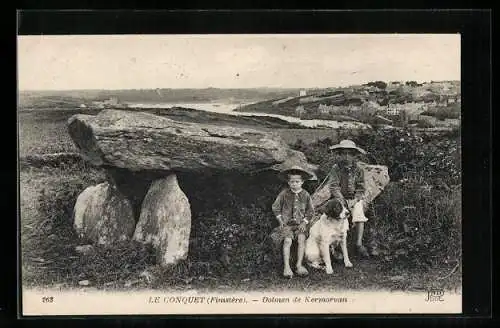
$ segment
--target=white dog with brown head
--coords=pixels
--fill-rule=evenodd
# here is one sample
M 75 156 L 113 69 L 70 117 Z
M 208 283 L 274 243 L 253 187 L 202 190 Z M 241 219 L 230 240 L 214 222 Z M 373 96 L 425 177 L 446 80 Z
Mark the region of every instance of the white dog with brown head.
M 333 273 L 331 261 L 330 249 L 334 250 L 336 246 L 340 244 L 342 252 L 345 267 L 353 267 L 349 259 L 347 248 L 347 235 L 349 228 L 348 218 L 350 213 L 346 205 L 341 200 L 335 199 L 331 199 L 325 206 L 319 219 L 310 227 L 309 236 L 306 242 L 305 257 L 311 267 L 321 268 L 321 264 L 324 263 L 327 275 Z

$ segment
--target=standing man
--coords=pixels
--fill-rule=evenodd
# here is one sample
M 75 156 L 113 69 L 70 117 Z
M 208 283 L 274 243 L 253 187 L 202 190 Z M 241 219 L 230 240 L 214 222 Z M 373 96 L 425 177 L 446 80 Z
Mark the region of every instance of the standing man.
M 363 243 L 364 226 L 366 221 L 368 221 L 364 213 L 364 196 L 365 192 L 364 177 L 364 172 L 357 164 L 356 157 L 361 154 L 366 154 L 366 151 L 356 146 L 354 142 L 350 140 L 343 140 L 339 143 L 328 148 L 339 155 L 339 160 L 332 167 L 328 181 L 331 197 L 339 199 L 347 204 L 352 216 L 352 221 L 356 227 L 356 247 L 357 253 L 363 257 L 369 257 L 369 254 Z

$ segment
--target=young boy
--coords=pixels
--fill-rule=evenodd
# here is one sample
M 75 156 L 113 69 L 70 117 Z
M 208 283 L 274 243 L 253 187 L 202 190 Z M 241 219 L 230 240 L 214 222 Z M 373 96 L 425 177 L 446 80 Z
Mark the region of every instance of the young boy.
M 356 163 L 356 156 L 359 154 L 366 154 L 366 151 L 360 148 L 351 140 L 342 140 L 339 144 L 329 147 L 332 151 L 336 152 L 339 156 L 338 162 L 333 165 L 329 181 L 328 181 L 332 198 L 336 198 L 346 202 L 351 210 L 352 217 L 352 221 L 356 226 L 356 250 L 361 256 L 366 257 L 370 255 L 363 244 L 364 224 L 368 220 L 364 214 L 363 203 L 364 192 L 365 192 L 363 171 Z
M 296 268 L 299 275 L 307 275 L 308 271 L 303 265 L 303 259 L 305 251 L 305 244 L 309 222 L 312 218 L 314 214 L 314 210 L 310 194 L 302 188 L 305 179 L 311 179 L 311 174 L 299 167 L 293 167 L 283 172 L 287 176 L 288 182 L 288 187 L 281 191 L 272 206 L 272 210 L 279 223 L 281 235 L 283 239 L 283 248 L 284 270 L 283 275 L 288 278 L 292 278 L 293 274 L 290 265 L 290 250 L 293 240 L 297 239 L 298 243 L 297 260 Z

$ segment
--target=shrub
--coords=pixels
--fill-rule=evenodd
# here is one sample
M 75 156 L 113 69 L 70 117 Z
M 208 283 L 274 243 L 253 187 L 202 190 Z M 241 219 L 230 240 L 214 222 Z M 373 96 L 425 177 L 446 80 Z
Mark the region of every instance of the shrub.
M 122 283 L 126 280 L 137 278 L 141 272 L 149 266 L 153 264 L 155 260 L 153 251 L 150 247 L 134 241 L 122 241 L 114 244 L 110 247 L 95 246 L 93 254 L 85 255 L 81 255 L 75 254 L 73 261 L 66 261 L 65 271 L 71 279 L 70 282 L 76 283 L 81 280 L 89 280 L 95 285 L 101 286 L 107 283 Z
M 422 115 L 426 115 L 435 117 L 440 120 L 451 119 L 459 119 L 461 115 L 461 108 L 459 104 L 450 104 L 452 105 L 444 106 L 438 106 L 431 108 L 428 110 L 422 113 Z
M 455 133 L 437 135 L 415 134 L 403 129 L 374 129 L 376 130 L 363 132 L 358 135 L 339 135 L 339 139 L 350 138 L 368 152 L 376 163 L 388 166 L 391 178 L 394 182 L 403 179 L 410 179 L 431 185 L 435 184 L 438 180 L 449 185 L 456 185 L 461 183 L 461 158 L 460 139 Z
M 417 121 L 417 127 L 420 128 L 432 128 L 436 126 L 433 124 L 429 120 L 421 119 Z
M 408 81 L 405 83 L 407 86 L 414 87 L 415 87 L 419 85 L 416 81 Z
M 382 89 L 386 89 L 387 85 L 387 83 L 383 81 L 377 81 L 373 82 L 370 82 L 365 85 L 371 86 L 378 87 L 376 88 Z
M 191 238 L 190 260 L 212 263 L 217 261 L 223 265 L 218 267 L 223 272 L 255 274 L 263 274 L 277 261 L 273 261 L 270 241 L 268 238 L 271 231 L 276 224 L 273 216 L 268 208 L 241 204 L 236 215 L 229 215 L 220 211 L 215 211 L 202 217 L 197 216 L 193 221 L 193 234 Z
M 314 143 L 308 144 L 302 142 L 298 142 L 291 146 L 294 149 L 303 152 L 307 158 L 310 162 L 319 165 L 317 174 L 318 178 L 323 178 L 328 173 L 330 164 L 335 160 L 333 153 L 329 151 L 329 147 L 336 142 L 331 138 L 325 138 L 321 139 Z M 341 131 L 340 134 L 344 134 Z
M 433 188 L 429 189 L 416 183 L 391 183 L 381 195 L 374 201 L 373 210 L 376 218 L 370 222 L 371 238 L 376 241 L 384 260 L 391 263 L 397 263 L 402 266 L 421 267 L 430 267 L 437 264 L 441 265 L 450 263 L 459 260 L 461 256 L 461 193 L 459 188 L 452 191 L 442 190 Z

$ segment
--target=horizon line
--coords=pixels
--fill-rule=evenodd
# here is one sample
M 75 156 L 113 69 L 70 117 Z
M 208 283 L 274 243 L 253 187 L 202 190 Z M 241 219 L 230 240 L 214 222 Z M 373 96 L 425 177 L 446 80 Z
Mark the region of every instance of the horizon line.
M 374 81 L 367 82 L 349 85 L 341 86 L 343 85 L 331 86 L 312 86 L 306 87 L 302 86 L 284 87 L 265 86 L 243 87 L 213 87 L 209 86 L 205 87 L 183 87 L 179 88 L 173 87 L 160 87 L 138 88 L 98 88 L 94 89 L 92 88 L 70 89 L 18 89 L 18 92 L 37 92 L 60 91 L 68 91 L 66 92 L 75 91 L 120 91 L 143 90 L 153 90 L 162 89 L 179 90 L 208 89 L 231 90 L 241 90 L 264 89 L 278 89 L 282 90 L 293 89 L 316 89 L 339 88 L 349 88 L 349 87 L 365 85 L 371 82 L 376 82 Z M 394 82 L 402 82 L 415 81 L 418 83 L 430 83 L 435 82 L 439 83 L 444 82 L 461 82 L 461 80 L 437 80 L 425 81 L 411 80 L 405 81 L 401 80 L 381 81 L 387 83 Z

